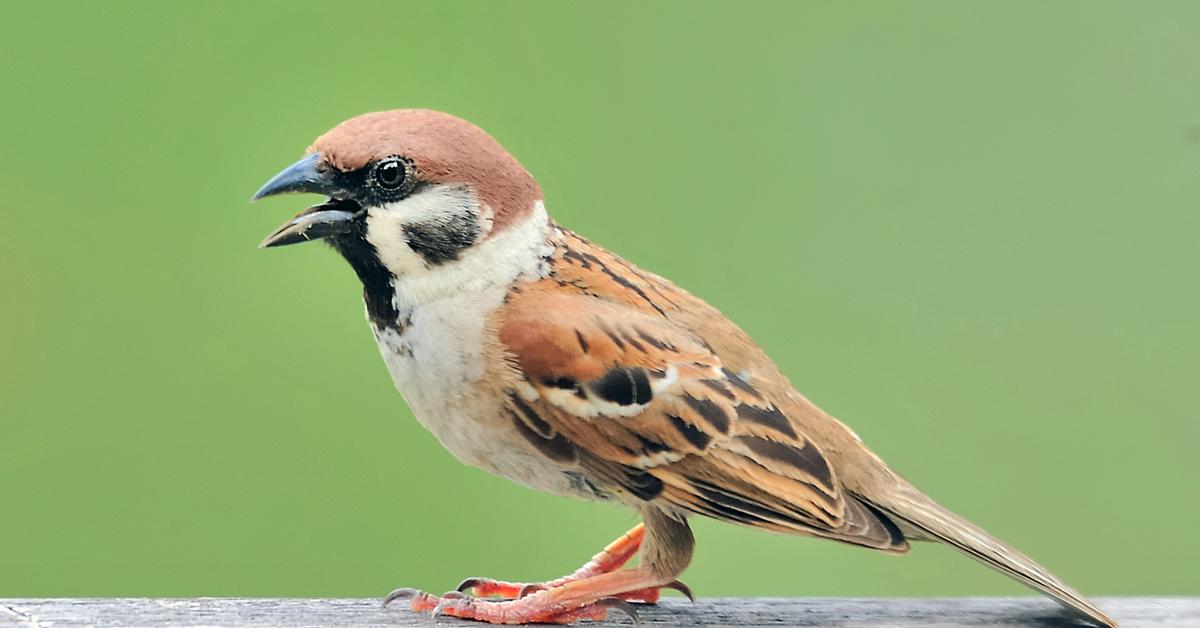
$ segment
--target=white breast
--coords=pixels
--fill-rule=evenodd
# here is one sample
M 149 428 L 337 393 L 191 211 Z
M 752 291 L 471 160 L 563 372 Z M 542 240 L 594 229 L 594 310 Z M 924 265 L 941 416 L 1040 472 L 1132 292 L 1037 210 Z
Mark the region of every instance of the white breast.
M 407 314 L 407 324 L 400 331 L 388 328 L 376 332 L 376 340 L 396 387 L 406 400 L 418 421 L 428 429 L 453 453 L 465 463 L 479 466 L 492 454 L 485 446 L 490 440 L 480 431 L 482 415 L 500 408 L 491 395 L 482 395 L 478 385 L 485 372 L 479 349 L 483 346 L 484 323 L 487 317 L 503 300 L 504 288 L 495 287 L 484 291 L 447 298 L 401 311 L 402 320 Z
M 400 312 L 401 328 L 376 330 L 376 339 L 392 378 L 418 420 L 459 460 L 535 488 L 563 493 L 565 481 L 561 471 L 530 450 L 528 444 L 510 430 L 499 429 L 503 401 L 495 389 L 482 381 L 487 369 L 482 351 L 486 343 L 496 341 L 485 337 L 487 320 L 503 302 L 513 282 L 542 278 L 550 271 L 545 259 L 553 250 L 546 240 L 550 226 L 546 212 L 540 201 L 529 217 L 464 252 L 461 258 L 420 272 L 411 272 L 394 281 L 396 309 Z M 403 252 L 379 250 L 381 254 L 401 258 Z M 394 239 L 381 246 L 395 248 Z

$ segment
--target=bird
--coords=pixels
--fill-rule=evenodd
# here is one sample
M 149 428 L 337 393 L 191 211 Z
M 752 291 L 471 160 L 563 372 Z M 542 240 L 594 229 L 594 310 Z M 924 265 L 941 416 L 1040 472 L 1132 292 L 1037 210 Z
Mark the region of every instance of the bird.
M 402 109 L 358 115 L 321 134 L 298 161 L 267 181 L 251 200 L 289 193 L 317 194 L 326 198 L 289 219 L 259 245 L 265 248 L 322 240 L 346 261 L 362 284 L 366 317 L 391 378 L 417 419 L 456 459 L 533 489 L 568 497 L 620 504 L 634 508 L 642 521 L 570 575 L 535 584 L 472 576 L 443 596 L 401 587 L 384 601 L 406 600 L 412 610 L 500 624 L 555 623 L 604 618 L 614 609 L 636 615 L 632 602 L 654 603 L 666 588 L 693 595 L 679 579 L 691 560 L 695 544 L 688 519 L 699 516 L 772 532 L 817 537 L 895 554 L 905 553 L 915 541 L 940 542 L 1046 595 L 1101 627 L 1118 625 L 1089 600 L 1030 558 L 935 502 L 895 472 L 849 428 L 800 394 L 758 344 L 714 307 L 678 286 L 620 257 L 550 218 L 537 180 L 498 141 L 476 125 L 453 115 L 426 109 Z

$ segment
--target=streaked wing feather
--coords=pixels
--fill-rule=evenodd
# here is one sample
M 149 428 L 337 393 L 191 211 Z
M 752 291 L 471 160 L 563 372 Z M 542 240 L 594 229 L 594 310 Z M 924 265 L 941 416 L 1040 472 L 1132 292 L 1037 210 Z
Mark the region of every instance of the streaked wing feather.
M 585 471 L 637 501 L 661 500 L 677 508 L 741 524 L 783 532 L 806 533 L 898 552 L 908 547 L 892 522 L 841 489 L 835 471 L 817 445 L 779 408 L 749 382 L 727 371 L 704 342 L 660 315 L 594 296 L 571 294 L 536 284 L 513 295 L 501 312 L 497 327 L 501 341 L 513 358 L 519 378 L 511 397 L 514 418 L 522 432 L 543 454 L 561 461 L 576 461 Z

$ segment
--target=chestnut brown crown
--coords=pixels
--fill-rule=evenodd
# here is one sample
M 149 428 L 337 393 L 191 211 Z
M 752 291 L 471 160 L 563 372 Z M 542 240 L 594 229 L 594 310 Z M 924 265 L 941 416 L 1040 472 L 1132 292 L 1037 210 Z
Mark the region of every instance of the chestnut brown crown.
M 340 124 L 316 139 L 308 151 L 320 153 L 323 162 L 341 171 L 353 171 L 379 160 L 394 156 L 410 160 L 415 167 L 417 179 L 425 184 L 465 184 L 473 188 L 483 207 L 493 210 L 495 227 L 499 228 L 516 216 L 528 211 L 542 196 L 541 189 L 530 173 L 490 135 L 470 122 L 446 113 L 422 109 L 401 109 L 360 115 Z

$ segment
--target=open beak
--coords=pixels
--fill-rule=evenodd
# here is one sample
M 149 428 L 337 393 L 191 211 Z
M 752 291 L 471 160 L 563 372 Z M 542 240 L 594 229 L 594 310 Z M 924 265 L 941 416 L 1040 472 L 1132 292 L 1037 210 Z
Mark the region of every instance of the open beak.
M 307 208 L 285 223 L 260 243 L 260 248 L 281 246 L 318 239 L 351 232 L 358 228 L 356 219 L 362 215 L 362 206 L 351 200 L 343 200 L 335 197 L 346 193 L 335 184 L 330 168 L 322 167 L 320 153 L 311 153 L 272 178 L 252 196 L 251 201 L 281 194 L 294 193 L 309 193 L 324 194 L 330 198 L 325 203 Z

